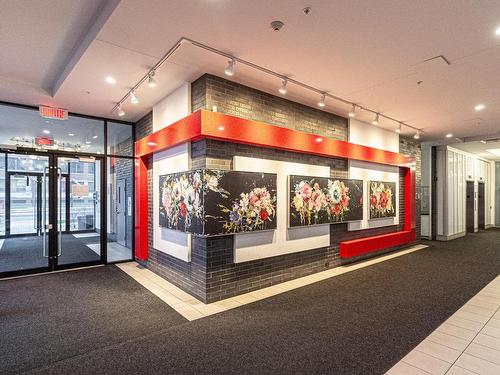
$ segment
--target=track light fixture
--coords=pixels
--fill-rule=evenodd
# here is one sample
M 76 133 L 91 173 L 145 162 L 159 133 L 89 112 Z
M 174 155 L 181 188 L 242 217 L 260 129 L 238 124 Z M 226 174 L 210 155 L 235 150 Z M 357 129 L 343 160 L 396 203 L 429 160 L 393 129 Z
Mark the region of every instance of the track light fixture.
M 354 104 L 353 103 L 351 111 L 348 114 L 349 117 L 354 118 L 356 115 L 355 110 L 356 112 L 356 105 Z
M 235 71 L 235 67 L 236 61 L 233 59 L 232 59 L 228 61 L 228 66 L 225 68 L 224 73 L 228 76 L 233 76 Z
M 287 86 L 288 80 L 285 78 L 282 82 L 282 84 L 278 91 L 283 95 L 285 95 L 287 92 Z
M 402 129 L 402 123 L 400 122 L 398 126 L 395 130 L 396 133 L 400 134 Z
M 418 136 L 420 136 L 421 131 L 412 125 L 404 124 L 392 117 L 386 115 L 382 115 L 367 107 L 363 107 L 341 97 L 321 91 L 318 88 L 292 78 L 288 78 L 279 73 L 240 58 L 236 58 L 226 52 L 189 38 L 181 37 L 164 55 L 117 103 L 112 109 L 112 111 L 119 110 L 121 105 L 129 99 L 134 104 L 139 102 L 134 92 L 142 85 L 146 83 L 153 88 L 156 84 L 154 77 L 155 72 L 165 64 L 182 45 L 187 44 L 192 46 L 229 59 L 228 64 L 224 71 L 225 75 L 232 76 L 235 74 L 235 66 L 236 62 L 242 65 L 265 74 L 282 80 L 282 84 L 278 90 L 283 96 L 287 91 L 287 84 L 290 82 L 297 86 L 314 93 L 321 94 L 321 100 L 317 103 L 320 108 L 324 108 L 326 105 L 325 101 L 326 97 L 352 107 L 352 110 L 348 114 L 349 117 L 356 117 L 356 110 L 375 114 L 376 116 L 372 124 L 377 125 L 381 117 L 399 124 L 398 130 L 403 125 L 418 132 Z M 485 109 L 484 105 L 478 106 L 477 110 Z
M 323 93 L 321 96 L 319 103 L 318 101 L 318 106 L 322 108 L 324 108 L 326 106 L 325 99 L 326 95 Z
M 122 108 L 120 102 L 118 105 L 118 109 L 117 107 L 118 111 L 117 112 L 118 116 L 123 117 L 125 115 L 125 111 Z
M 140 102 L 139 101 L 137 97 L 136 96 L 134 91 L 131 91 L 130 96 L 130 101 L 132 104 L 136 104 Z
M 150 72 L 148 80 L 148 86 L 152 88 L 157 86 L 156 80 L 154 78 L 155 72 L 154 70 Z
M 417 130 L 414 136 L 414 139 L 418 139 L 416 140 L 420 139 L 420 132 L 421 131 Z

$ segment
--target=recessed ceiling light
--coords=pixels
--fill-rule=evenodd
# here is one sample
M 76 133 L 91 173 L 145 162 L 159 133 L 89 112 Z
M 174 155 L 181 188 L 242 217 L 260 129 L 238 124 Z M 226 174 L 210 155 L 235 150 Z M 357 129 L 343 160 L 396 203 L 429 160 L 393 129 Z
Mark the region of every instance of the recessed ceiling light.
M 495 32 L 496 36 L 500 36 L 500 26 L 498 26 Z
M 485 104 L 481 104 L 483 103 L 477 105 L 473 108 L 477 111 L 480 111 L 484 109 L 485 109 L 486 105 L 485 107 Z
M 114 84 L 116 83 L 116 79 L 115 78 L 111 76 L 107 76 L 105 79 L 105 81 L 109 84 Z
M 481 140 L 480 143 L 485 144 L 487 143 L 486 140 Z
M 89 141 L 84 142 L 87 144 L 91 144 L 91 142 Z
M 95 135 L 91 138 L 96 139 L 99 137 L 96 135 Z
M 454 136 L 453 135 L 452 133 L 449 133 L 445 135 L 446 138 L 450 138 Z
M 50 134 L 51 133 L 50 130 L 44 129 L 43 132 L 45 134 Z
M 67 134 L 71 137 L 73 137 L 75 135 L 72 133 Z

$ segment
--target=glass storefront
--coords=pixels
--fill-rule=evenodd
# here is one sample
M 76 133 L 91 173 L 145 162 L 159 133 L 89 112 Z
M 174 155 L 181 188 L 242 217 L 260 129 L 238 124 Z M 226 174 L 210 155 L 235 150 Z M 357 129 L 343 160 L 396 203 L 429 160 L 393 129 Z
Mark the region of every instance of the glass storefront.
M 130 124 L 72 115 L 66 120 L 48 120 L 41 117 L 36 109 L 0 104 L 0 204 L 0 277 L 21 272 L 42 271 L 100 263 L 121 261 L 133 259 L 133 143 L 133 128 Z

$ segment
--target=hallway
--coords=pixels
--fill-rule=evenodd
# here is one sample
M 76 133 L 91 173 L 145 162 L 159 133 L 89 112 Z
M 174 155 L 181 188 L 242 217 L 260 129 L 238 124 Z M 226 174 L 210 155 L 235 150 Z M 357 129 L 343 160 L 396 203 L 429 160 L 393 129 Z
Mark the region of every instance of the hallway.
M 110 266 L 0 281 L 0 331 L 3 337 L 0 352 L 0 373 L 16 373 L 30 370 L 37 373 L 138 373 L 250 373 L 338 373 L 380 374 L 387 371 L 500 273 L 500 231 L 492 229 L 446 243 L 426 242 L 430 247 L 418 251 L 215 315 L 189 322 L 167 305 L 114 266 Z

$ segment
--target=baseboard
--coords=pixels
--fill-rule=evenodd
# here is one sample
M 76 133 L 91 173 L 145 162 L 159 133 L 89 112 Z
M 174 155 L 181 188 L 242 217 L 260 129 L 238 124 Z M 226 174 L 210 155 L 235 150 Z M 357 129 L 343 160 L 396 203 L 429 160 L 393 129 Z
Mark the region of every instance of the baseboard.
M 443 235 L 438 235 L 436 236 L 436 240 L 441 241 L 448 241 L 456 239 L 462 237 L 466 235 L 466 231 L 447 236 Z

